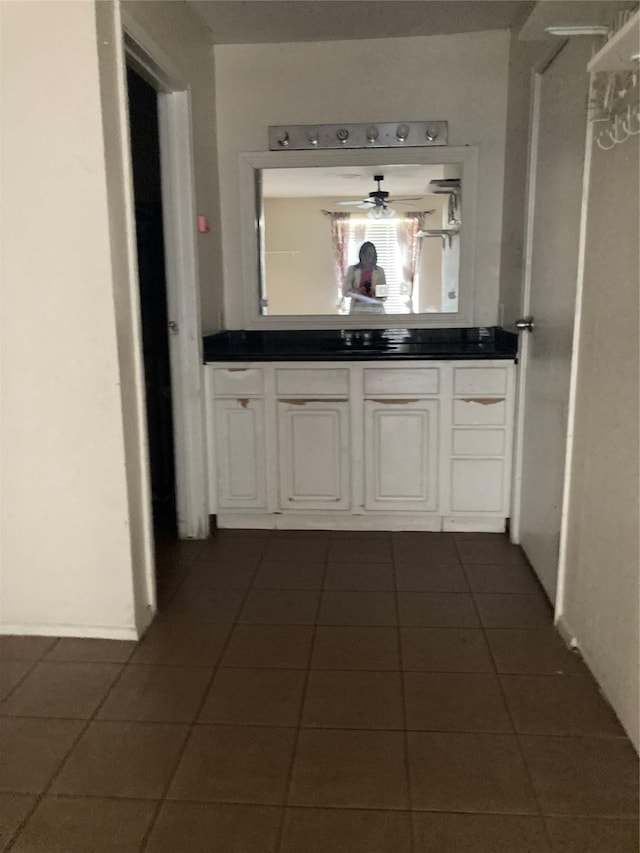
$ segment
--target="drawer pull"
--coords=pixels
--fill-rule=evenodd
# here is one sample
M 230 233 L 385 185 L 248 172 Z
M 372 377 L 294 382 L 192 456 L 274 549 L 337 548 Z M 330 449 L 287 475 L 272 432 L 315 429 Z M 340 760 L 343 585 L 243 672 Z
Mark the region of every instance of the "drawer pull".
M 474 403 L 482 405 L 493 405 L 504 402 L 506 398 L 461 398 L 461 402 L 470 403 Z
M 383 399 L 367 398 L 372 402 L 382 404 L 396 405 L 416 403 L 418 402 L 418 399 L 410 399 L 406 398 L 394 399 Z
M 285 398 L 278 398 L 278 402 L 286 404 L 302 406 L 311 403 L 342 403 L 346 402 L 346 398 L 329 398 L 323 397 L 321 398 L 293 398 L 289 399 Z

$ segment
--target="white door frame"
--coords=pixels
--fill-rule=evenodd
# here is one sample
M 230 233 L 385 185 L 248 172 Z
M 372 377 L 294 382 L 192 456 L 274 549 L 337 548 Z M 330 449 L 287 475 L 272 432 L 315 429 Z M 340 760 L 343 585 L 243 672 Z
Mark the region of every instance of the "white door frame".
M 572 346 L 570 381 L 567 419 L 568 419 L 564 483 L 562 499 L 557 590 L 555 612 L 555 622 L 568 643 L 575 645 L 575 638 L 564 620 L 567 564 L 567 546 L 571 506 L 571 493 L 573 466 L 573 456 L 576 416 L 576 404 L 578 388 L 579 356 L 581 339 L 587 228 L 588 220 L 588 206 L 594 131 L 592 121 L 588 120 L 586 131 L 585 158 L 583 175 L 576 289 L 576 297 Z M 590 75 L 589 83 L 590 93 L 594 75 Z
M 157 91 L 164 236 L 168 318 L 172 332 L 168 329 L 172 396 L 176 489 L 177 527 L 180 538 L 206 538 L 209 533 L 207 497 L 205 428 L 198 265 L 195 225 L 196 221 L 195 188 L 191 127 L 191 103 L 189 87 L 182 74 L 123 8 L 122 15 L 124 47 L 127 63 Z

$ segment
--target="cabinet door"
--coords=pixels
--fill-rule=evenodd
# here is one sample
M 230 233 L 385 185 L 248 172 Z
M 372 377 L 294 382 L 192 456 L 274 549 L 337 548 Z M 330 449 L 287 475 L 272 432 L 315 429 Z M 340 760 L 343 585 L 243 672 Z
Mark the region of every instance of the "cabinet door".
M 347 401 L 298 400 L 279 400 L 277 404 L 279 448 L 280 509 L 322 509 L 333 510 L 346 509 L 350 506 L 349 445 L 349 405 Z
M 438 507 L 438 424 L 439 408 L 437 400 L 410 400 L 404 401 L 396 400 L 365 400 L 365 422 L 364 429 L 365 451 L 365 508 L 371 510 L 400 510 L 435 511 Z
M 262 508 L 266 506 L 265 472 L 265 439 L 264 404 L 262 399 L 219 399 L 215 401 L 216 451 L 218 482 L 218 505 L 220 509 L 243 508 Z

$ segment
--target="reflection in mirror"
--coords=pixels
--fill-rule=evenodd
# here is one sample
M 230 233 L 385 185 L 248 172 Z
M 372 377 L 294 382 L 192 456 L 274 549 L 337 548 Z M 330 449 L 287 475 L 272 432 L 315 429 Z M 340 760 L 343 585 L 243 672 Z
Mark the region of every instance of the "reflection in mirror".
M 459 308 L 459 285 L 461 210 L 461 164 L 347 166 L 261 169 L 256 174 L 261 203 L 260 264 L 261 312 L 263 316 L 370 314 L 396 315 L 457 312 Z M 364 243 L 374 244 L 377 260 L 360 251 Z

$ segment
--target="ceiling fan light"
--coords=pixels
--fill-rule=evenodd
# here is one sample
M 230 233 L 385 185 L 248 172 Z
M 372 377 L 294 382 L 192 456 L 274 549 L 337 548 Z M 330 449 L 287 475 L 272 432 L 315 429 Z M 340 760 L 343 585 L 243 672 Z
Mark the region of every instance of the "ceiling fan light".
M 381 206 L 377 206 L 369 210 L 368 217 L 374 219 L 379 219 L 390 218 L 395 215 L 395 211 L 388 207 Z

